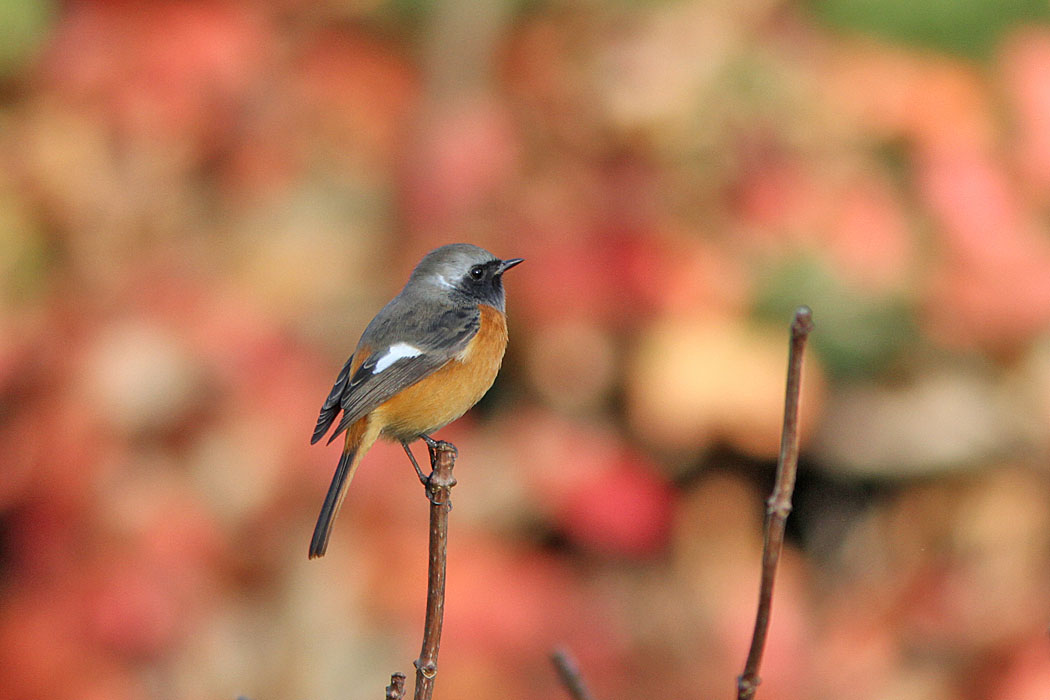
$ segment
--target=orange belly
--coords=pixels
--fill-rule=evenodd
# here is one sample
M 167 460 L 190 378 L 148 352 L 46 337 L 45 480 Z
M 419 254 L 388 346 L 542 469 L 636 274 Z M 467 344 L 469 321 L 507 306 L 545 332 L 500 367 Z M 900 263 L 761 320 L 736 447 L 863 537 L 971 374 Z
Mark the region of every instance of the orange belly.
M 486 393 L 493 383 L 500 367 L 508 339 L 505 316 L 492 306 L 480 305 L 481 316 L 479 331 L 463 351 L 429 376 L 406 388 L 374 410 L 371 417 L 382 426 L 383 435 L 394 440 L 410 440 L 437 430 L 463 415 Z

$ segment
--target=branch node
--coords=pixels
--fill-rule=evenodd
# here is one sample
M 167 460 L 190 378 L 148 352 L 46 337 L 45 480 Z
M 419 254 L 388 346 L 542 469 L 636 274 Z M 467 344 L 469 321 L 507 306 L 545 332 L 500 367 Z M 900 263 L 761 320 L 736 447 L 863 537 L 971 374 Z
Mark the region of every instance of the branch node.
M 403 700 L 405 696 L 405 691 L 406 675 L 401 672 L 395 672 L 391 677 L 391 683 L 386 689 L 386 700 Z
M 767 515 L 771 516 L 775 516 L 786 519 L 793 510 L 793 506 L 790 500 L 785 500 L 779 497 L 782 494 L 778 494 L 767 499 Z
M 791 327 L 792 335 L 807 335 L 814 329 L 815 325 L 812 318 L 812 310 L 807 306 L 804 305 L 797 308 L 794 317 Z
M 413 664 L 418 672 L 428 679 L 432 679 L 436 677 L 437 669 L 436 665 L 433 661 L 423 662 L 418 659 L 413 662 Z
M 750 700 L 754 696 L 758 686 L 762 680 L 757 676 L 750 677 L 738 676 L 737 682 L 738 690 L 738 700 Z

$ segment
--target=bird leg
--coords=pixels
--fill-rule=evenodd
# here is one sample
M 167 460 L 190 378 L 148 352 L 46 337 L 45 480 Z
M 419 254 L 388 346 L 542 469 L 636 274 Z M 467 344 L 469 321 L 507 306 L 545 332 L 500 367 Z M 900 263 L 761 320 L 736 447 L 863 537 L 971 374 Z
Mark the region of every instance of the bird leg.
M 433 494 L 430 488 L 433 471 L 430 476 L 426 476 L 420 468 L 407 442 L 402 439 L 401 443 L 405 451 L 412 463 L 421 482 L 426 488 L 428 498 L 432 504 L 438 504 L 434 500 Z M 418 437 L 427 443 L 430 452 L 431 462 L 432 466 L 436 459 L 436 450 L 440 444 L 449 444 L 435 440 L 427 434 L 422 434 Z M 446 501 L 445 504 L 450 510 L 452 506 L 451 501 Z
M 427 486 L 429 481 L 429 477 L 425 475 L 419 466 L 406 440 L 401 440 L 400 442 L 411 462 L 421 483 L 425 486 Z

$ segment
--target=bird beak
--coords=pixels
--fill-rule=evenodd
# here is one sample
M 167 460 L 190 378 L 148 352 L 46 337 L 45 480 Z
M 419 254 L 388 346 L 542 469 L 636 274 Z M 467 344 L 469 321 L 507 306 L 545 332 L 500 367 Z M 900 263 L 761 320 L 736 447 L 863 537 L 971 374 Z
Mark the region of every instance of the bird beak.
M 519 264 L 524 261 L 524 258 L 516 258 L 512 259 L 501 261 L 499 268 L 499 273 L 501 274 L 507 270 Z

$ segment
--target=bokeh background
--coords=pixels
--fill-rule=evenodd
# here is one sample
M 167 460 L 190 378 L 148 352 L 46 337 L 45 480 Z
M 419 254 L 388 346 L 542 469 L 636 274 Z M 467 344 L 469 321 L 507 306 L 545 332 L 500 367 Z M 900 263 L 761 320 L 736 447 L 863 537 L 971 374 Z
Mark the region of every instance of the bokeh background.
M 565 698 L 545 657 L 558 644 L 572 649 L 598 698 L 730 698 L 747 649 L 757 593 L 762 514 L 778 447 L 788 322 L 796 304 L 810 304 L 817 323 L 804 379 L 802 467 L 759 694 L 763 700 L 1046 700 L 1050 695 L 1050 481 L 1050 6 L 1033 0 L 761 0 L 562 2 L 2 0 L 0 25 L 0 697 L 16 699 L 378 699 L 394 670 L 409 671 L 419 649 L 425 593 L 427 503 L 399 447 L 377 445 L 358 472 L 324 560 L 307 561 L 307 543 L 339 450 L 307 445 L 319 406 L 362 328 L 428 249 L 463 240 L 527 262 L 507 275 L 512 342 L 498 383 L 476 410 L 439 434 L 460 446 L 438 698 Z

